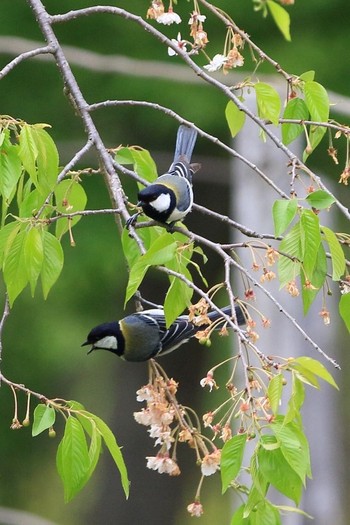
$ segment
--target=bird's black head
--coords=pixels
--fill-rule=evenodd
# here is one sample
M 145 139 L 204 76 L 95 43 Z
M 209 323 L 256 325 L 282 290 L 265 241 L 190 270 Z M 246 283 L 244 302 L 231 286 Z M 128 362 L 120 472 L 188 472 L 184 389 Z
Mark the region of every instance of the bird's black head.
M 118 322 L 112 322 L 108 323 L 105 323 L 97 326 L 91 330 L 87 337 L 87 340 L 81 346 L 91 345 L 91 348 L 88 353 L 92 352 L 94 350 L 99 349 L 103 349 L 108 350 L 118 355 L 118 356 L 122 356 L 124 352 L 125 341 L 120 329 Z
M 176 198 L 173 190 L 162 184 L 155 183 L 141 190 L 138 194 L 139 204 L 142 208 L 145 214 L 149 217 L 160 222 L 166 222 L 176 206 Z

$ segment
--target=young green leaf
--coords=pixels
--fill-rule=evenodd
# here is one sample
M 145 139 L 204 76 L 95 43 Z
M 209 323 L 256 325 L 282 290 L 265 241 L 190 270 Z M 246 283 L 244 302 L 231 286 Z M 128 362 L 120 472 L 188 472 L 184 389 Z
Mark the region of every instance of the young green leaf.
M 326 368 L 319 361 L 306 356 L 302 356 L 295 359 L 291 362 L 301 366 L 305 369 L 309 371 L 327 382 L 332 386 L 337 389 L 339 389 L 333 378 Z
M 67 179 L 60 182 L 57 186 L 54 191 L 56 203 L 56 208 L 59 213 L 67 214 L 79 211 L 82 211 L 86 208 L 87 198 L 84 188 L 75 180 L 69 180 Z M 70 225 L 72 227 L 82 218 L 79 216 L 75 216 L 71 218 L 65 218 L 59 219 L 56 223 L 56 236 L 59 240 L 68 230 Z
M 107 447 L 120 473 L 122 485 L 126 498 L 128 498 L 129 494 L 129 483 L 127 471 L 121 451 L 112 432 L 103 420 L 93 414 L 88 413 L 90 417 L 92 417 L 96 424 L 98 431 L 100 432 L 105 444 Z
M 279 251 L 283 254 L 289 255 L 279 257 L 278 264 L 278 271 L 280 283 L 280 287 L 282 288 L 289 282 L 295 279 L 300 274 L 300 261 L 302 258 L 301 233 L 300 222 L 298 222 L 288 233 L 279 245 Z
M 129 268 L 133 267 L 134 265 L 141 256 L 140 249 L 138 245 L 135 241 L 129 234 L 128 229 L 124 227 L 121 238 L 123 250 L 124 255 L 128 263 Z M 154 235 L 155 228 L 143 228 L 138 230 L 138 235 L 142 241 L 147 250 L 151 244 L 151 237 L 157 238 Z
M 300 226 L 303 252 L 302 257 L 303 268 L 307 279 L 311 279 L 312 274 L 314 270 L 321 242 L 321 236 L 318 216 L 313 211 L 303 208 L 300 219 Z
M 303 99 L 297 97 L 288 101 L 283 115 L 283 119 L 289 119 L 302 121 L 307 120 L 309 116 L 309 112 L 307 107 Z M 285 145 L 287 145 L 296 139 L 303 131 L 303 127 L 301 124 L 287 123 L 282 123 L 282 140 Z
M 38 155 L 38 150 L 33 134 L 33 127 L 27 124 L 24 124 L 21 129 L 19 136 L 19 156 L 25 169 L 29 175 L 33 183 L 37 186 L 37 171 L 36 162 Z
M 149 182 L 153 182 L 158 176 L 157 172 L 157 168 L 155 163 L 148 150 L 136 146 L 132 146 L 128 148 L 133 160 L 134 169 L 140 177 L 144 179 Z M 138 183 L 139 188 L 144 186 Z
M 32 136 L 36 146 L 38 153 L 36 160 L 37 170 L 37 182 L 36 184 L 40 192 L 47 195 L 49 193 L 54 189 L 57 179 L 59 163 L 59 158 L 57 149 L 55 143 L 51 137 L 40 124 L 32 126 Z
M 318 293 L 322 287 L 325 281 L 327 273 L 327 261 L 326 254 L 324 248 L 322 244 L 320 244 L 314 268 L 312 274 L 308 276 L 309 283 L 306 282 L 304 271 L 301 273 L 302 295 L 304 315 L 306 315 L 311 305 L 315 299 Z
M 0 267 L 2 267 L 5 258 L 7 254 L 21 227 L 21 224 L 17 221 L 12 221 L 0 229 Z
M 270 12 L 277 26 L 286 40 L 291 42 L 290 29 L 290 16 L 288 12 L 283 7 L 272 0 L 267 0 L 267 5 Z
M 275 416 L 278 411 L 282 394 L 283 388 L 283 375 L 280 373 L 273 377 L 270 381 L 268 385 L 268 389 L 267 394 L 272 411 Z
M 2 145 L 0 152 L 0 193 L 6 201 L 10 202 L 13 197 L 13 194 L 22 172 L 22 167 L 20 159 L 18 146 L 12 145 L 7 135 Z
M 43 239 L 43 232 L 38 230 L 37 228 L 33 227 L 28 232 L 26 236 L 24 248 L 24 253 L 25 265 L 28 279 L 31 289 L 32 296 L 34 296 L 37 281 L 41 271 L 44 257 L 43 244 L 42 237 Z
M 305 72 L 299 76 L 299 79 L 305 81 L 313 81 L 315 77 L 315 72 L 314 70 L 310 70 Z
M 133 164 L 134 161 L 132 153 L 130 148 L 128 147 L 120 147 L 116 152 L 115 157 L 115 161 L 119 164 L 124 165 L 128 165 Z
M 334 232 L 330 229 L 322 225 L 321 230 L 329 246 L 330 251 L 331 255 L 333 272 L 332 277 L 334 281 L 339 281 L 344 273 L 345 272 L 346 264 L 344 253 L 340 244 Z
M 153 265 L 161 265 L 166 263 L 174 258 L 177 246 L 170 233 L 165 232 L 154 241 L 148 251 L 144 255 L 140 255 L 136 262 L 131 268 L 126 292 L 125 305 L 135 293 L 139 287 L 149 267 Z
M 55 410 L 49 405 L 40 404 L 35 407 L 34 413 L 34 419 L 32 429 L 32 436 L 34 437 L 53 426 L 55 422 L 56 414 Z
M 261 82 L 259 82 L 254 85 L 254 87 L 256 94 L 259 118 L 270 120 L 274 125 L 278 126 L 280 113 L 281 109 L 281 101 L 278 93 L 273 87 L 268 84 Z
M 335 201 L 335 198 L 325 191 L 323 190 L 318 190 L 311 193 L 306 197 L 306 201 L 314 208 L 318 210 L 326 209 L 330 207 Z
M 188 286 L 185 282 L 177 278 L 172 278 L 171 284 L 167 292 L 164 303 L 164 309 L 166 321 L 166 326 L 169 327 L 179 315 L 181 315 L 190 304 L 193 293 L 193 289 Z M 186 267 L 182 267 L 179 272 L 192 282 L 192 277 Z
M 349 332 L 350 332 L 350 293 L 346 293 L 341 296 L 339 304 L 339 311 L 342 318 Z
M 245 447 L 247 440 L 247 435 L 245 434 L 237 434 L 224 444 L 221 455 L 220 467 L 222 486 L 222 493 L 225 493 L 230 484 L 237 476 L 240 470 L 242 464 Z
M 304 402 L 305 396 L 305 388 L 303 383 L 293 371 L 292 376 L 292 391 L 290 399 L 289 399 L 287 412 L 284 419 L 284 424 L 287 424 L 295 419 L 298 420 L 300 419 L 300 410 Z
M 19 217 L 26 218 L 33 217 L 36 213 L 42 206 L 46 200 L 47 196 L 43 195 L 35 188 L 30 192 L 26 195 L 23 196 L 23 199 L 19 205 Z
M 311 120 L 319 122 L 327 122 L 329 117 L 329 110 L 330 106 L 328 94 L 325 88 L 320 84 L 314 81 L 306 81 L 304 86 L 304 90 L 305 102 L 307 106 L 311 116 Z
M 291 422 L 285 425 L 283 416 L 278 416 L 271 425 L 271 428 L 280 444 L 280 449 L 284 457 L 294 471 L 298 474 L 305 487 L 306 476 L 311 475 L 310 458 L 308 442 L 300 426 L 296 422 Z
M 26 232 L 21 230 L 16 236 L 11 245 L 8 249 L 4 261 L 3 268 L 4 278 L 9 298 L 10 304 L 12 306 L 15 300 L 28 283 L 28 276 L 26 268 L 25 254 Z
M 41 275 L 41 281 L 44 298 L 46 299 L 51 288 L 58 278 L 63 267 L 64 257 L 63 250 L 60 243 L 57 238 L 47 231 L 43 230 L 43 261 Z
M 225 114 L 232 138 L 234 138 L 244 126 L 246 116 L 244 112 L 239 109 L 234 102 L 230 100 L 227 105 L 225 110 Z
M 66 502 L 70 501 L 83 487 L 87 480 L 87 476 L 90 466 L 90 461 L 86 438 L 82 425 L 74 416 L 69 416 L 66 421 L 64 436 L 58 447 L 56 458 L 57 469 L 64 485 L 64 496 Z
M 265 446 L 260 446 L 258 452 L 258 460 L 261 471 L 266 480 L 280 492 L 292 500 L 298 505 L 301 499 L 303 484 L 299 476 L 290 465 L 283 455 L 280 447 L 276 448 L 267 448 L 265 444 L 276 442 L 276 438 L 273 436 L 266 436 L 261 437 L 262 442 L 268 442 L 263 445 Z
M 272 210 L 274 223 L 275 233 L 276 238 L 282 234 L 283 234 L 294 218 L 297 212 L 298 207 L 298 203 L 297 199 L 291 199 L 289 200 L 285 199 L 275 200 Z

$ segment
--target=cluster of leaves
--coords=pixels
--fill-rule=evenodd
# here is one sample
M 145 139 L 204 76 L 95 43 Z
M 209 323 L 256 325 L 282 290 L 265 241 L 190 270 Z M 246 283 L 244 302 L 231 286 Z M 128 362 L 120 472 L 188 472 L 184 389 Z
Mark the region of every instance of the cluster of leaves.
M 299 76 L 291 77 L 290 84 L 291 91 L 283 113 L 282 128 L 282 140 L 286 146 L 299 137 L 304 131 L 308 139 L 303 158 L 304 162 L 320 143 L 327 129 L 317 124 L 309 125 L 309 131 L 302 121 L 310 120 L 319 123 L 327 123 L 329 118 L 329 110 L 330 106 L 329 99 L 326 89 L 319 83 L 314 80 L 315 71 L 308 71 Z M 276 126 L 280 125 L 282 102 L 279 94 L 276 89 L 267 83 L 247 81 L 247 87 L 255 89 L 258 116 L 262 119 L 270 122 Z M 246 115 L 230 100 L 226 107 L 226 117 L 232 137 L 236 136 L 245 124 Z M 283 122 L 285 120 L 293 120 L 296 122 Z M 244 95 L 240 99 L 244 102 Z
M 0 122 L 0 187 L 1 207 L 0 244 L 0 267 L 2 268 L 9 299 L 11 305 L 29 283 L 33 296 L 40 276 L 44 298 L 46 298 L 51 288 L 56 281 L 63 267 L 64 257 L 60 241 L 64 233 L 71 229 L 80 217 L 69 218 L 63 217 L 57 222 L 54 233 L 48 232 L 53 216 L 84 210 L 86 203 L 86 195 L 77 178 L 66 179 L 58 183 L 59 159 L 56 145 L 46 130 L 47 125 L 41 124 L 30 125 L 22 121 L 17 121 L 9 117 L 1 117 Z
M 311 477 L 310 455 L 308 441 L 303 431 L 300 410 L 303 404 L 305 395 L 304 383 L 319 389 L 319 379 L 323 379 L 336 388 L 336 384 L 327 370 L 317 361 L 308 357 L 300 357 L 295 359 L 290 359 L 271 379 L 268 386 L 267 396 L 272 414 L 270 422 L 258 428 L 259 436 L 254 451 L 250 456 L 250 464 L 248 469 L 242 468 L 247 442 L 252 439 L 252 435 L 246 432 L 238 433 L 225 443 L 222 451 L 221 462 L 221 469 L 222 491 L 225 492 L 230 486 L 247 495 L 246 501 L 236 510 L 230 525 L 265 523 L 281 524 L 281 512 L 289 511 L 306 514 L 294 506 L 274 505 L 266 498 L 270 486 L 276 489 L 297 505 L 299 505 L 307 477 Z M 284 387 L 287 382 L 285 378 L 285 372 L 291 373 L 292 379 L 291 392 L 286 415 L 279 414 Z M 246 469 L 249 472 L 252 482 L 251 487 L 247 487 L 240 482 L 241 473 L 244 481 Z
M 319 216 L 315 211 L 327 209 L 333 204 L 334 200 L 328 193 L 322 190 L 318 190 L 309 194 L 305 199 L 312 209 L 302 208 L 297 197 L 290 200 L 276 200 L 273 207 L 273 214 L 276 236 L 283 234 L 297 216 L 297 221 L 285 235 L 279 246 L 279 250 L 283 254 L 279 261 L 279 277 L 282 288 L 300 275 L 302 286 L 302 294 L 304 313 L 307 313 L 317 294 L 325 284 L 328 273 L 327 257 L 324 242 L 328 245 L 330 252 L 329 257 L 332 264 L 331 276 L 334 281 L 339 281 L 346 271 L 346 262 L 342 246 L 336 234 L 329 228 L 320 224 Z M 348 327 L 350 323 L 350 309 L 343 307 L 348 301 L 349 294 L 343 294 L 340 300 L 340 313 Z
M 169 274 L 169 287 L 165 297 L 164 308 L 167 326 L 171 325 L 174 320 L 190 306 L 194 288 L 188 287 L 188 282 L 193 283 L 193 277 L 188 267 L 194 268 L 206 286 L 208 286 L 199 266 L 192 258 L 194 254 L 199 254 L 205 263 L 206 259 L 201 248 L 192 244 L 184 234 L 177 232 L 171 233 L 166 231 L 161 227 L 155 227 L 138 229 L 138 234 L 147 252 L 142 254 L 135 242 L 129 235 L 125 228 L 122 235 L 122 246 L 130 271 L 126 293 L 125 304 L 131 299 L 139 288 L 148 270 L 153 266 L 162 266 L 184 277 L 185 280 Z M 150 154 L 147 150 L 137 147 L 126 147 L 119 150 L 116 155 L 116 161 L 121 164 L 132 165 L 134 170 L 147 182 L 152 183 L 157 177 L 156 166 Z
M 62 403 L 54 400 L 43 404 L 39 404 L 35 409 L 32 430 L 32 436 L 34 437 L 49 429 L 49 433 L 53 438 L 55 434 L 53 429 L 58 411 L 65 416 L 65 427 L 64 434 L 57 450 L 56 461 L 58 472 L 63 482 L 65 502 L 70 501 L 84 486 L 93 474 L 101 453 L 103 444 L 107 447 L 120 473 L 122 487 L 127 498 L 129 494 L 129 484 L 126 467 L 120 449 L 112 432 L 103 420 L 85 409 L 80 403 L 73 401 Z

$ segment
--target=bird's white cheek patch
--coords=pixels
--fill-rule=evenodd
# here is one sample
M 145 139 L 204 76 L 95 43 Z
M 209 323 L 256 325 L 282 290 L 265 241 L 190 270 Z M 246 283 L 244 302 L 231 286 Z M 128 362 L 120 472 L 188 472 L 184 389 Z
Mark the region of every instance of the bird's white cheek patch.
M 168 210 L 170 206 L 171 200 L 170 195 L 168 194 L 162 193 L 153 201 L 149 204 L 157 211 L 161 213 Z
M 106 349 L 111 349 L 116 350 L 118 347 L 118 345 L 116 337 L 112 336 L 105 336 L 105 337 L 99 340 L 95 345 L 96 347 Z

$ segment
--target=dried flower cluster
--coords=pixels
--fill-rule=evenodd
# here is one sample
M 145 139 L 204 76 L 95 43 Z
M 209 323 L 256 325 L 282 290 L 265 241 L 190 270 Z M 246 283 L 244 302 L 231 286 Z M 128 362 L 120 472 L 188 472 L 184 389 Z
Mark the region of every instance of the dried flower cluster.
M 213 474 L 219 470 L 221 451 L 210 441 L 202 435 L 198 426 L 199 420 L 194 424 L 192 420 L 193 414 L 179 404 L 176 399 L 178 384 L 173 379 L 169 379 L 156 362 L 150 362 L 150 382 L 137 391 L 137 401 L 146 403 L 146 408 L 134 413 L 135 420 L 140 424 L 147 426 L 150 437 L 155 440 L 154 445 L 160 447 L 155 455 L 147 457 L 147 468 L 176 477 L 181 473 L 177 458 L 177 443 L 187 443 L 190 448 L 194 450 L 196 462 L 200 466 L 202 479 Z M 187 510 L 193 516 L 199 517 L 203 512 L 200 502 L 200 491 L 197 490 L 195 501 L 188 506 Z

